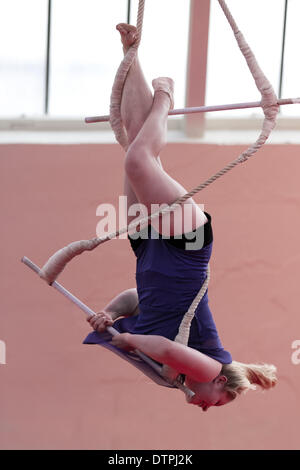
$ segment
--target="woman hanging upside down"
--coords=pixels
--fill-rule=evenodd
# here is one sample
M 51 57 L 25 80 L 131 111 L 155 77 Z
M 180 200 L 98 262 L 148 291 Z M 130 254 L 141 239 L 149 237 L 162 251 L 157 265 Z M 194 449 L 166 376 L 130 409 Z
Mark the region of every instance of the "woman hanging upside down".
M 128 237 L 137 260 L 136 280 L 138 289 L 129 289 L 116 296 L 100 313 L 87 319 L 94 330 L 102 332 L 112 324 L 121 334 L 113 337 L 112 344 L 126 350 L 138 349 L 159 363 L 167 365 L 178 371 L 185 383 L 195 394 L 191 402 L 206 411 L 209 407 L 225 405 L 239 394 L 259 385 L 266 390 L 276 385 L 276 367 L 272 365 L 246 364 L 233 361 L 230 353 L 223 348 L 208 304 L 207 291 L 199 304 L 191 324 L 188 347 L 174 341 L 182 319 L 206 278 L 207 267 L 212 251 L 213 236 L 210 215 L 204 211 L 190 198 L 169 216 L 165 215 L 152 220 L 151 224 Z M 166 142 L 168 110 L 173 106 L 173 81 L 169 78 L 153 79 L 154 97 L 147 85 L 137 56 L 127 76 L 122 96 L 121 113 L 130 144 L 125 159 L 125 175 L 124 192 L 128 199 L 128 207 L 137 204 L 143 205 L 149 213 L 153 212 L 153 204 L 171 204 L 188 191 L 164 171 L 158 156 Z M 136 39 L 136 27 L 120 23 L 117 28 L 120 33 L 125 54 Z M 128 224 L 133 220 L 133 216 L 127 219 Z

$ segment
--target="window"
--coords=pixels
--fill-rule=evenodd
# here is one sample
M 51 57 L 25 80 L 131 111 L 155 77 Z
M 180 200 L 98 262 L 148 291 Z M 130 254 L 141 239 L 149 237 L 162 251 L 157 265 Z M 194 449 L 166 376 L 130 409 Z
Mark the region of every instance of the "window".
M 300 17 L 300 4 L 299 0 L 288 0 L 287 17 L 285 48 L 285 53 L 283 73 L 283 78 L 282 97 L 300 97 L 300 69 L 298 60 L 300 39 L 299 19 Z M 280 109 L 282 110 L 282 115 L 289 116 L 300 116 L 300 106 L 284 106 Z
M 88 115 L 108 114 L 111 89 L 116 70 L 123 57 L 119 34 L 114 28 L 117 23 L 127 21 L 128 5 L 132 5 L 130 15 L 132 24 L 136 23 L 138 1 L 116 0 L 51 0 L 51 32 L 50 37 L 48 114 L 53 117 L 82 117 Z M 47 89 L 46 82 L 48 13 L 48 0 L 0 0 L 0 113 L 1 117 L 40 116 L 44 114 Z M 185 98 L 185 81 L 188 46 L 189 0 L 146 0 L 142 41 L 139 54 L 146 77 L 150 85 L 153 77 L 167 75 L 175 78 L 175 103 L 177 107 L 183 107 Z
M 260 95 L 258 91 L 244 59 L 237 45 L 231 29 L 217 1 L 213 0 L 211 6 L 206 96 L 206 104 L 208 105 L 249 101 L 259 101 Z M 285 0 L 226 0 L 232 13 L 264 72 L 271 82 L 277 94 L 279 89 Z M 300 69 L 297 63 L 297 46 L 300 42 L 300 35 L 297 23 L 300 13 L 300 2 L 296 0 L 288 0 L 285 49 L 285 57 L 283 70 L 282 97 L 290 98 L 300 96 Z M 261 110 L 254 108 L 252 109 L 226 111 L 207 114 L 207 118 L 242 117 L 261 116 Z M 281 107 L 281 115 L 300 115 L 300 107 L 295 105 Z M 270 4 L 272 9 L 270 13 Z
M 60 116 L 84 116 L 88 114 L 108 114 L 110 93 L 115 73 L 123 55 L 120 45 L 119 33 L 115 29 L 115 24 L 126 21 L 127 11 L 127 1 L 121 0 L 106 1 L 102 0 L 52 0 L 50 72 L 49 91 L 49 115 Z
M 161 76 L 168 76 L 173 78 L 175 82 L 175 90 L 174 99 L 176 108 L 185 107 L 186 69 L 187 65 L 190 0 L 146 0 L 145 5 L 145 9 L 142 40 L 139 55 L 147 81 L 151 84 L 152 79 Z M 131 22 L 136 23 L 138 0 L 132 0 Z
M 43 113 L 45 85 L 45 60 L 47 13 L 47 0 L 0 0 L 0 114 L 5 117 L 26 114 L 34 115 Z

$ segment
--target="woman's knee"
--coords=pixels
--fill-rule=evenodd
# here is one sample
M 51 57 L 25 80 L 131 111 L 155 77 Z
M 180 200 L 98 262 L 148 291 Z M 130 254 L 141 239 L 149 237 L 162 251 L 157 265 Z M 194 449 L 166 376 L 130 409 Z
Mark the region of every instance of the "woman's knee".
M 152 157 L 149 155 L 149 151 L 145 145 L 139 142 L 133 142 L 129 147 L 126 154 L 125 161 L 125 171 L 127 175 L 130 179 L 137 177 L 141 177 L 141 176 L 146 170 L 147 164 L 147 160 Z

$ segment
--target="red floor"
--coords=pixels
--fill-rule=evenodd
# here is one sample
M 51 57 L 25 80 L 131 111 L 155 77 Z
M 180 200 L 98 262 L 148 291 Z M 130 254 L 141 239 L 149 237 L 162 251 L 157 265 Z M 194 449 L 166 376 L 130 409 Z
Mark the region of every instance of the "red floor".
M 227 406 L 211 409 L 206 413 L 186 403 L 181 392 L 156 386 L 129 365 L 98 346 L 83 346 L 81 341 L 90 330 L 83 313 L 42 281 L 19 261 L 24 254 L 41 266 L 53 252 L 72 241 L 94 237 L 97 223 L 96 207 L 104 202 L 116 204 L 122 191 L 122 156 L 118 145 L 43 146 L 39 145 L 2 145 L 1 150 L 1 178 L 2 252 L 0 340 L 5 341 L 7 350 L 6 365 L 0 364 L 0 449 L 296 449 L 300 447 L 299 415 L 300 366 L 292 363 L 292 342 L 300 339 L 299 294 L 300 265 L 299 234 L 300 227 L 299 146 L 266 146 L 247 163 L 240 166 L 194 198 L 212 214 L 215 240 L 211 264 L 212 277 L 209 289 L 210 304 L 225 348 L 231 351 L 235 359 L 244 362 L 269 362 L 278 365 L 279 383 L 275 389 L 266 393 L 251 392 Z M 94 310 L 99 310 L 118 292 L 134 285 L 135 259 L 126 240 L 114 240 L 73 261 L 58 280 Z M 238 155 L 242 147 L 187 144 L 169 144 L 161 156 L 165 169 L 189 189 L 195 186 Z

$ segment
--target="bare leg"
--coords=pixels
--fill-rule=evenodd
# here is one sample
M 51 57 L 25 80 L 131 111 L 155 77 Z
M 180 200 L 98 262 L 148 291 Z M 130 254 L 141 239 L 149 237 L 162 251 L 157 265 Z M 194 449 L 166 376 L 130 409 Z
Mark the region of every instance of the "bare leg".
M 128 135 L 129 143 L 133 142 L 144 123 L 151 109 L 153 101 L 152 93 L 146 81 L 141 68 L 138 57 L 137 56 L 128 73 L 124 87 L 122 96 L 121 109 L 121 116 Z M 136 40 L 136 27 L 122 23 L 115 28 L 120 32 L 124 53 L 126 53 L 128 49 Z M 124 184 L 124 193 L 127 198 L 127 203 L 128 207 L 139 202 L 125 171 Z M 130 216 L 126 218 L 128 225 L 136 216 Z M 158 156 L 157 163 L 162 165 Z
M 146 82 L 137 57 L 132 66 L 127 77 L 124 87 L 121 106 L 121 116 L 129 137 L 130 147 L 126 157 L 125 166 L 126 172 L 124 184 L 124 190 L 127 198 L 128 207 L 139 202 L 147 206 L 149 215 L 152 211 L 151 204 L 170 204 L 176 199 L 187 192 L 184 188 L 167 174 L 162 168 L 159 158 L 159 153 L 166 141 L 167 117 L 170 105 L 170 100 L 167 94 L 160 91 L 155 94 L 154 101 L 151 92 Z M 170 235 L 190 231 L 206 222 L 205 216 L 191 198 L 184 204 L 189 204 L 191 211 L 183 225 L 182 211 L 180 208 L 179 225 L 174 231 L 174 220 L 171 214 L 171 226 Z M 134 43 L 136 30 L 134 26 L 119 24 L 117 28 L 121 34 L 124 52 Z M 159 231 L 159 218 L 152 223 Z M 136 217 L 127 218 L 127 224 Z
M 152 205 L 171 204 L 177 199 L 187 193 L 187 190 L 176 181 L 161 168 L 156 164 L 156 158 L 162 149 L 166 142 L 167 123 L 168 113 L 170 106 L 170 97 L 164 91 L 156 91 L 151 110 L 145 122 L 134 141 L 131 143 L 126 156 L 125 165 L 125 169 L 132 187 L 140 202 L 146 206 L 149 214 L 155 212 Z M 184 232 L 188 232 L 204 224 L 207 220 L 206 216 L 193 200 L 190 197 L 182 206 L 172 213 L 169 222 L 169 215 L 162 216 L 167 222 L 165 227 L 159 225 L 160 218 L 152 222 L 156 229 L 167 235 L 180 234 Z M 188 213 L 184 209 L 185 205 L 189 205 Z

